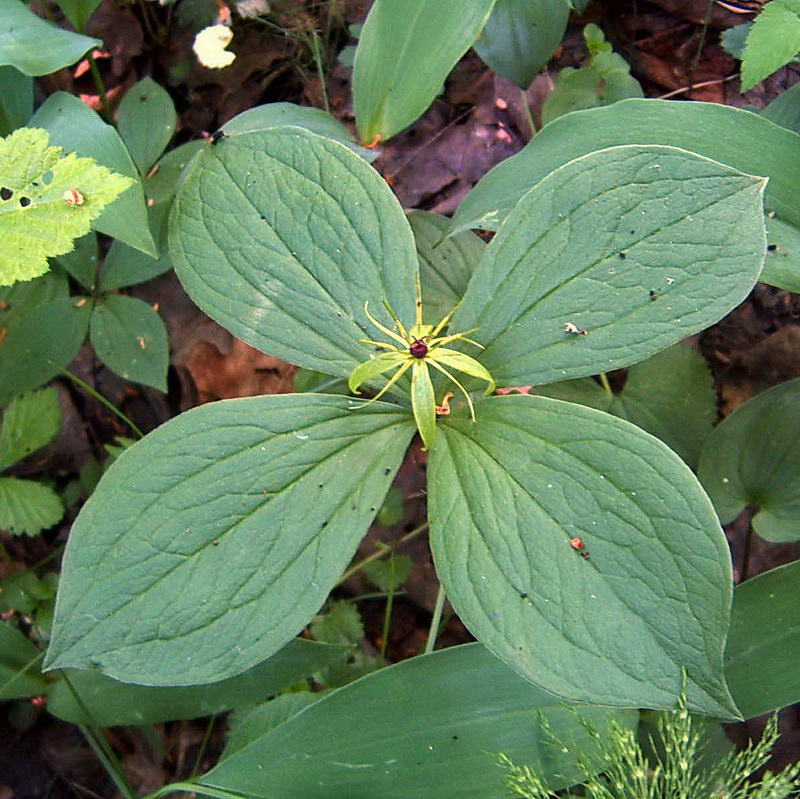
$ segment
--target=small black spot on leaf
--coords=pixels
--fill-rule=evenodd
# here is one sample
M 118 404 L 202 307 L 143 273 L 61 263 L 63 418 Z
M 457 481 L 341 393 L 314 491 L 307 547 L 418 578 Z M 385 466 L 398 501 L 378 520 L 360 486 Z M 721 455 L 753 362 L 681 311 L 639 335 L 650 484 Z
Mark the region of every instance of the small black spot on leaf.
M 7 201 L 13 197 L 13 191 L 5 186 L 0 189 L 0 197 L 3 201 Z
M 777 244 L 770 244 L 766 247 L 769 252 L 773 252 L 777 250 Z
M 618 256 L 619 258 L 619 259 L 623 260 L 627 257 L 625 252 L 619 252 Z
M 389 475 L 390 474 L 392 470 L 392 469 L 388 467 L 384 469 L 384 473 L 385 475 Z
M 25 208 L 31 205 L 31 201 L 30 197 L 22 196 L 19 200 L 20 207 Z

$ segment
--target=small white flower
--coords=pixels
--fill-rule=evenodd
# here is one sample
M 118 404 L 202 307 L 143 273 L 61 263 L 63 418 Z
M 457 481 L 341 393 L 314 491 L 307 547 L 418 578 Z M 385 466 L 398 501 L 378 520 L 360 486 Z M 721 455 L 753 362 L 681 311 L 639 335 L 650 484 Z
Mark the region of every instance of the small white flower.
M 193 49 L 200 63 L 207 68 L 220 69 L 229 66 L 235 59 L 236 55 L 232 52 L 224 50 L 233 38 L 233 33 L 229 27 L 225 25 L 218 24 L 203 29 L 197 34 L 193 45 Z

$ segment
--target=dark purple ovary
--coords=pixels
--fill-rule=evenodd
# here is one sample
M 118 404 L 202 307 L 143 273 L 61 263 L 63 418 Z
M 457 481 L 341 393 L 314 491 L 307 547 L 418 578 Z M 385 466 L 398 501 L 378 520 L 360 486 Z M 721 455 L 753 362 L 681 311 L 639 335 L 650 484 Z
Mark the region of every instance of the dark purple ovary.
M 416 358 L 424 358 L 428 353 L 428 345 L 421 339 L 416 339 L 410 344 L 409 351 L 412 356 Z

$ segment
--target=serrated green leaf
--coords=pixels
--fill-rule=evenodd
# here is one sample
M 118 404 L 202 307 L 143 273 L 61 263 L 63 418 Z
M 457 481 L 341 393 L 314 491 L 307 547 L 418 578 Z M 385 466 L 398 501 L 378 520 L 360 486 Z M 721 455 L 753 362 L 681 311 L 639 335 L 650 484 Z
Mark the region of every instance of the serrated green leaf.
M 406 555 L 391 555 L 385 559 L 369 562 L 363 568 L 363 573 L 379 590 L 386 592 L 394 592 L 410 575 L 412 568 L 412 560 Z
M 26 123 L 33 112 L 33 79 L 11 66 L 0 66 L 0 136 L 6 136 Z
M 56 259 L 59 264 L 88 291 L 94 291 L 97 271 L 98 253 L 98 245 L 97 236 L 93 231 L 76 240 L 74 249 Z
M 141 182 L 135 166 L 116 129 L 102 120 L 100 116 L 78 98 L 65 92 L 55 92 L 39 107 L 29 123 L 31 127 L 46 128 L 50 133 L 51 144 L 63 147 L 64 151 L 93 158 L 101 165 L 133 180 L 133 184 L 94 221 L 93 229 L 118 239 L 156 258 L 158 253 L 149 229 L 147 213 Z
M 346 600 L 339 600 L 331 603 L 324 613 L 319 616 L 311 625 L 310 631 L 314 639 L 323 643 L 351 646 L 362 641 L 364 637 L 364 629 L 358 609 L 353 603 Z
M 66 367 L 77 354 L 86 337 L 92 305 L 91 300 L 64 297 L 32 306 L 23 313 L 0 313 L 0 323 L 6 332 L 0 347 L 0 402 L 6 401 L 13 396 L 39 387 L 60 373 L 62 367 Z
M 318 610 L 355 551 L 359 539 L 377 511 L 414 431 L 409 412 L 380 402 L 354 410 L 349 399 L 335 396 L 283 395 L 224 401 L 196 408 L 164 424 L 121 455 L 108 470 L 74 524 L 66 551 L 48 663 L 49 668 L 98 668 L 118 680 L 153 685 L 203 684 L 234 676 L 276 652 L 302 628 Z
M 45 273 L 48 269 L 47 258 L 65 253 L 72 249 L 74 240 L 89 231 L 91 222 L 99 216 L 103 209 L 133 183 L 129 178 L 112 172 L 89 158 L 78 158 L 75 154 L 61 155 L 61 148 L 48 145 L 48 131 L 35 128 L 21 128 L 0 141 L 0 231 L 5 245 L 0 256 L 0 285 L 8 285 L 19 280 L 27 280 Z
M 711 505 L 689 468 L 662 443 L 632 425 L 592 409 L 543 397 L 508 395 L 481 402 L 478 424 L 451 416 L 441 422 L 437 445 L 431 452 L 428 475 L 432 551 L 440 580 L 460 619 L 489 650 L 543 689 L 569 700 L 624 707 L 674 708 L 682 691 L 682 670 L 686 670 L 689 706 L 698 712 L 725 718 L 737 717 L 722 674 L 722 658 L 731 599 L 732 581 L 729 550 Z M 582 538 L 583 550 L 574 549 L 571 539 Z
M 358 339 L 374 337 L 376 331 L 365 315 L 365 304 L 391 324 L 381 305 L 386 300 L 404 320 L 414 317 L 414 277 L 418 265 L 411 231 L 397 200 L 379 175 L 344 145 L 297 128 L 276 128 L 224 138 L 205 148 L 192 163 L 175 199 L 170 220 L 170 249 L 176 272 L 190 296 L 201 309 L 245 342 L 292 363 L 332 375 L 346 377 L 372 354 L 372 348 Z
M 743 172 L 770 177 L 765 196 L 766 209 L 776 211 L 780 218 L 800 225 L 800 135 L 784 129 L 749 111 L 713 103 L 630 99 L 602 108 L 573 112 L 544 127 L 521 152 L 497 165 L 482 179 L 459 207 L 454 217 L 452 229 L 456 231 L 475 227 L 496 230 L 525 193 L 555 169 L 576 158 L 607 147 L 630 144 L 674 146 L 719 161 Z M 759 148 L 751 146 L 754 141 L 759 141 Z
M 660 439 L 678 454 L 692 467 L 696 465 L 703 443 L 713 428 L 717 417 L 716 395 L 711 374 L 704 359 L 695 350 L 683 345 L 676 345 L 630 367 L 624 386 L 618 393 L 610 394 L 591 377 L 548 385 L 536 390 L 537 394 L 578 403 L 602 410 L 633 423 Z
M 0 0 L 0 18 L 4 22 L 0 32 L 0 65 L 11 65 L 27 75 L 40 76 L 54 72 L 79 60 L 88 50 L 102 46 L 102 41 L 61 29 L 37 16 L 23 3 L 18 0 Z
M 472 336 L 486 347 L 479 359 L 501 386 L 540 384 L 617 369 L 643 359 L 718 320 L 747 295 L 761 271 L 766 251 L 762 206 L 765 179 L 745 175 L 713 161 L 676 148 L 633 146 L 613 147 L 579 158 L 556 170 L 524 196 L 489 246 L 476 270 L 452 323 L 454 331 L 480 327 Z
M 166 721 L 196 718 L 260 702 L 340 658 L 345 649 L 296 638 L 271 657 L 236 676 L 219 682 L 200 686 L 172 687 L 151 687 L 122 683 L 92 670 L 67 670 L 67 676 L 81 700 L 80 706 L 64 679 L 49 684 L 47 708 L 50 713 L 63 720 L 79 724 L 93 723 L 102 726 L 153 724 Z
M 764 539 L 774 542 L 800 541 L 800 402 L 800 378 L 779 385 L 759 394 L 732 413 L 709 436 L 702 451 L 697 473 L 710 497 L 723 523 L 731 522 L 748 506 L 756 510 L 752 523 L 754 530 Z
M 360 141 L 367 146 L 377 139 L 386 140 L 416 120 L 427 108 L 440 90 L 451 69 L 473 43 L 486 23 L 495 0 L 377 0 L 371 7 L 359 39 L 354 63 L 353 90 L 356 118 Z
M 786 707 L 800 700 L 800 680 L 798 676 L 797 663 L 800 656 L 800 604 L 796 601 L 800 588 L 800 560 L 758 575 L 735 586 L 730 628 L 725 658 L 725 674 L 732 693 L 744 717 L 749 718 Z
M 175 131 L 177 116 L 173 102 L 168 92 L 151 78 L 144 78 L 127 91 L 120 104 L 117 117 L 119 133 L 140 173 L 144 176 L 161 155 L 169 143 Z
M 47 690 L 48 682 L 40 673 L 35 661 L 43 655 L 33 643 L 18 630 L 4 622 L 0 622 L 0 701 L 44 694 Z
M 49 487 L 33 481 L 9 477 L 0 477 L 0 528 L 17 535 L 23 534 L 34 536 L 56 524 L 63 517 L 64 509 L 59 496 Z
M 545 0 L 534 2 L 527 0 L 497 0 L 489 18 L 474 46 L 475 51 L 491 69 L 523 89 L 527 89 L 535 77 L 551 58 L 564 35 L 571 7 L 566 0 Z
M 3 414 L 0 429 L 0 470 L 4 469 L 45 446 L 58 434 L 61 424 L 61 413 L 57 390 L 50 388 L 22 395 L 13 399 Z
M 773 0 L 766 4 L 756 18 L 748 34 L 742 60 L 741 91 L 748 91 L 771 74 L 795 58 L 800 52 L 800 16 L 797 9 L 782 0 Z
M 581 753 L 592 766 L 597 760 L 597 749 L 579 718 L 584 718 L 603 735 L 613 721 L 631 729 L 639 714 L 592 707 L 571 708 L 522 679 L 477 644 L 469 644 L 414 658 L 378 671 L 326 696 L 226 759 L 198 781 L 202 784 L 263 799 L 351 799 L 368 796 L 383 799 L 460 799 L 474 796 L 483 799 L 501 799 L 508 795 L 493 763 L 500 751 L 545 773 L 555 788 L 567 787 L 578 779 L 577 753 Z M 545 722 L 553 734 L 568 745 L 568 752 L 554 746 L 543 726 Z
M 424 308 L 428 319 L 442 320 L 463 297 L 470 278 L 481 257 L 486 246 L 482 239 L 468 230 L 450 237 L 446 237 L 450 227 L 450 218 L 417 209 L 408 213 L 408 219 L 414 235 L 420 267 L 420 278 Z
M 96 301 L 90 324 L 90 339 L 95 351 L 105 364 L 123 378 L 148 385 L 163 391 L 167 390 L 166 379 L 169 362 L 169 350 L 166 328 L 158 313 L 148 304 L 137 298 L 120 295 L 109 295 Z

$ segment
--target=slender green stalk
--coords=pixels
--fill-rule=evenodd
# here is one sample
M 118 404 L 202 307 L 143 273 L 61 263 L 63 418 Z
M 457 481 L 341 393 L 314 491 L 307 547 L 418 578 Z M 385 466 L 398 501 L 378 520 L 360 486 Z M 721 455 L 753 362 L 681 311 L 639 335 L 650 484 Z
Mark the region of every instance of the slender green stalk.
M 128 425 L 135 434 L 140 438 L 144 436 L 143 432 L 120 410 L 112 403 L 100 394 L 91 386 L 68 370 L 53 361 L 49 361 L 55 366 L 67 377 L 89 394 Z
M 4 683 L 0 685 L 0 695 L 2 695 L 15 681 L 26 673 L 43 658 L 44 652 L 40 652 L 35 656 L 25 665 Z
M 388 642 L 396 583 L 396 571 L 394 554 L 392 552 L 389 557 L 389 564 L 390 578 L 389 589 L 385 608 L 380 649 L 380 660 L 385 660 Z
M 102 115 L 108 123 L 113 123 L 113 116 L 107 94 L 104 82 L 96 63 L 93 53 L 91 51 L 87 53 L 87 59 L 92 77 L 100 99 Z
M 242 794 L 208 786 L 201 785 L 193 782 L 178 782 L 163 787 L 143 798 L 144 799 L 156 799 L 176 793 L 182 792 L 211 797 L 215 799 L 249 799 L 251 798 Z
M 203 756 L 204 757 L 217 715 L 213 714 L 210 718 L 193 767 L 190 775 L 190 779 L 194 779 L 199 772 Z
M 423 523 L 400 538 L 391 548 L 382 543 L 380 548 L 354 565 L 343 573 L 342 577 L 337 581 L 336 586 L 341 585 L 349 579 L 366 565 L 386 555 L 387 551 L 391 551 L 395 550 L 405 543 L 416 537 L 428 528 L 428 523 Z
M 601 372 L 598 377 L 603 388 L 608 394 L 611 397 L 613 397 L 613 391 L 610 385 L 608 378 L 606 374 Z
M 320 82 L 324 109 L 327 113 L 330 113 L 330 107 L 326 84 L 325 72 L 322 60 L 322 50 L 319 36 L 316 30 L 312 30 L 310 39 L 311 43 L 309 48 L 315 63 Z
M 446 598 L 443 586 L 440 583 L 429 631 L 424 651 L 424 654 L 430 654 L 434 650 L 439 631 L 444 604 Z
M 529 125 L 531 137 L 532 138 L 536 135 L 537 131 L 528 100 L 526 91 L 520 88 L 522 105 Z

